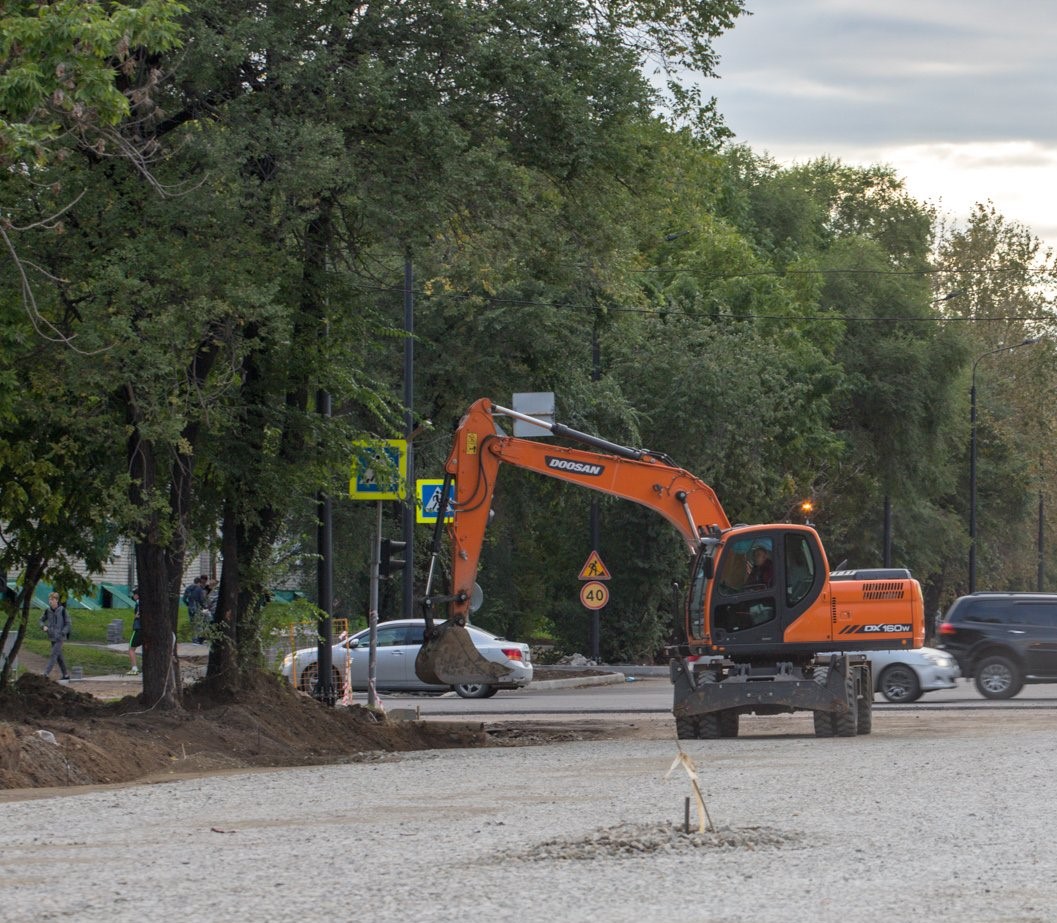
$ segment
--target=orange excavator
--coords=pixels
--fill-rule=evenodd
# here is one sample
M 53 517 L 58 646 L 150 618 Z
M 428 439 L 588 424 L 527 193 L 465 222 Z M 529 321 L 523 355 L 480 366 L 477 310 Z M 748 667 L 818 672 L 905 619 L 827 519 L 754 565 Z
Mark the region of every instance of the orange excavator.
M 670 675 L 674 690 L 673 708 L 678 738 L 737 737 L 740 715 L 813 711 L 816 737 L 847 737 L 871 732 L 873 687 L 868 650 L 921 647 L 925 636 L 921 587 L 904 568 L 831 571 L 818 533 L 808 524 L 731 525 L 713 489 L 660 452 L 627 447 L 479 399 L 460 420 L 445 468 L 445 479 L 423 604 L 427 636 L 416 660 L 416 672 L 425 682 L 447 684 L 496 682 L 504 668 L 479 656 L 465 627 L 475 603 L 475 579 L 500 466 L 507 464 L 641 504 L 661 514 L 684 537 L 690 557 L 689 580 L 682 607 L 685 641 L 671 650 Z M 503 434 L 495 424 L 496 415 L 518 419 L 588 448 L 571 447 Z M 451 484 L 455 485 L 448 532 L 451 545 L 450 593 L 434 595 L 433 585 Z M 447 620 L 435 621 L 434 606 L 447 605 Z

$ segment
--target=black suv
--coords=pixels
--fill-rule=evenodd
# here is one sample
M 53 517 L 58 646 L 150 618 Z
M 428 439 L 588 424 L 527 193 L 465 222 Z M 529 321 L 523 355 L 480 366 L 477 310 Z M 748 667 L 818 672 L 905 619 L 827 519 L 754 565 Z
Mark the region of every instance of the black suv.
M 953 654 L 964 677 L 974 677 L 976 687 L 983 696 L 992 699 L 1013 698 L 1027 682 L 1057 682 L 1057 594 L 979 592 L 956 599 L 937 628 L 938 647 Z

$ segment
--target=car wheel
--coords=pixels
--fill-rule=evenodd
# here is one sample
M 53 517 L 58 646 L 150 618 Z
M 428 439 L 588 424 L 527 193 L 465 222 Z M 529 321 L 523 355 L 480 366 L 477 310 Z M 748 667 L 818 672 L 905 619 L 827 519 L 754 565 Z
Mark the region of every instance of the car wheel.
M 920 698 L 922 692 L 916 672 L 911 667 L 904 664 L 894 664 L 887 667 L 881 674 L 878 685 L 881 693 L 890 703 L 905 704 L 913 702 Z
M 300 673 L 298 679 L 298 690 L 313 696 L 317 682 L 318 669 L 316 664 L 311 664 Z M 339 698 L 344 695 L 344 685 L 340 672 L 332 666 L 332 683 L 335 694 Z
M 298 676 L 298 689 L 308 694 L 312 694 L 317 682 L 318 670 L 316 664 L 311 664 L 304 669 Z
M 1014 697 L 1022 688 L 1023 680 L 1017 667 L 1009 658 L 998 655 L 983 658 L 975 668 L 975 685 L 980 694 L 989 699 L 1005 699 Z
M 497 687 L 487 684 L 469 683 L 467 684 L 458 684 L 453 687 L 459 697 L 470 699 L 479 699 L 488 698 L 494 696 L 498 691 Z

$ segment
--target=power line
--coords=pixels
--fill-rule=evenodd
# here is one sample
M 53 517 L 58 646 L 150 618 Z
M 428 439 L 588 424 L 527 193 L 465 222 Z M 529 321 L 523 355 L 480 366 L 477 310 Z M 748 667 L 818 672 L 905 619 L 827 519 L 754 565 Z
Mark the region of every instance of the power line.
M 770 320 L 792 322 L 829 321 L 872 322 L 916 322 L 927 323 L 960 321 L 967 322 L 1031 322 L 1054 321 L 1054 315 L 1048 314 L 971 316 L 943 315 L 920 317 L 901 315 L 853 315 L 830 312 L 818 314 L 776 314 L 720 312 L 704 310 L 694 311 L 676 307 L 646 307 L 606 304 L 607 305 L 549 302 L 510 298 L 464 292 L 446 291 L 439 295 L 415 290 L 416 298 L 430 299 L 436 297 L 483 301 L 494 306 L 529 307 L 558 310 L 581 311 L 594 314 L 602 308 L 607 313 L 635 314 L 660 319 L 675 317 L 704 318 L 715 320 Z M 357 289 L 362 293 L 404 293 L 404 288 L 378 286 Z
M 767 276 L 818 275 L 867 275 L 890 276 L 912 276 L 1019 273 L 1035 275 L 1057 275 L 1057 268 L 1014 266 L 1003 267 L 935 268 L 908 270 L 845 268 L 789 269 L 759 270 L 730 273 L 716 273 L 705 268 L 685 267 L 651 267 L 644 269 L 627 269 L 628 274 L 645 274 L 683 272 L 704 275 L 713 280 L 725 280 L 741 278 Z

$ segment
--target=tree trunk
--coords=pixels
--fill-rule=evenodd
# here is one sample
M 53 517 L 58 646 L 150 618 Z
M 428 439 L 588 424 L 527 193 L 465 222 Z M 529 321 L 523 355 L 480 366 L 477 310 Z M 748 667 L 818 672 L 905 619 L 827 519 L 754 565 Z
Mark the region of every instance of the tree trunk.
M 139 578 L 140 613 L 143 642 L 142 663 L 143 667 L 145 703 L 150 707 L 173 709 L 181 706 L 182 688 L 178 659 L 176 653 L 175 618 L 178 608 L 178 594 L 173 591 L 174 580 L 164 548 L 156 543 L 139 540 L 136 544 L 136 559 Z M 178 587 L 180 576 L 178 572 L 174 579 Z
M 207 675 L 223 689 L 234 691 L 239 687 L 238 616 L 239 612 L 240 562 L 237 547 L 237 526 L 234 504 L 230 499 L 225 501 L 222 526 L 221 547 L 223 561 L 218 598 L 215 613 Z

